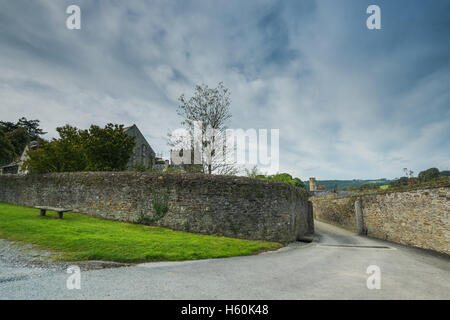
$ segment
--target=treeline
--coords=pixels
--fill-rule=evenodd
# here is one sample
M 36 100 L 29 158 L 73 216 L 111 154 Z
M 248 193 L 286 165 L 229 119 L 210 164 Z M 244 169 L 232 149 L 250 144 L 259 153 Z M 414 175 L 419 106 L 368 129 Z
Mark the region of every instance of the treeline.
M 0 121 L 0 164 L 5 165 L 19 158 L 31 141 L 35 141 L 36 148 L 28 149 L 23 166 L 28 172 L 40 173 L 86 171 L 121 171 L 126 170 L 128 162 L 132 155 L 135 144 L 135 138 L 128 135 L 124 130 L 123 125 L 113 124 L 108 124 L 103 128 L 92 124 L 89 129 L 84 130 L 68 125 L 56 128 L 60 138 L 55 138 L 48 141 L 41 137 L 45 132 L 39 128 L 40 121 L 22 118 L 15 122 Z
M 450 180 L 450 171 L 446 170 L 447 171 L 441 171 L 437 168 L 430 168 L 426 170 L 420 172 L 417 177 L 414 177 L 413 171 L 405 169 L 405 176 L 401 177 L 390 182 L 389 187 L 396 188 L 398 187 L 409 186 L 424 184 L 430 184 L 437 183 L 446 182 Z
M 316 183 L 317 185 L 324 186 L 326 190 L 330 191 L 347 190 L 358 190 L 362 187 L 365 188 L 379 186 L 388 184 L 390 181 L 386 179 L 380 179 L 364 180 L 354 179 L 352 180 L 317 180 Z M 305 181 L 305 183 L 309 189 L 309 181 Z
M 361 184 L 359 187 L 350 187 L 346 190 L 357 191 L 362 191 L 382 189 L 395 189 L 402 188 L 410 186 L 414 186 L 427 185 L 438 184 L 450 181 L 450 171 L 440 171 L 436 168 L 431 168 L 420 172 L 417 177 L 414 177 L 414 172 L 406 168 L 403 169 L 405 176 L 389 181 L 385 180 L 389 183 L 377 183 L 373 180 L 368 183 Z

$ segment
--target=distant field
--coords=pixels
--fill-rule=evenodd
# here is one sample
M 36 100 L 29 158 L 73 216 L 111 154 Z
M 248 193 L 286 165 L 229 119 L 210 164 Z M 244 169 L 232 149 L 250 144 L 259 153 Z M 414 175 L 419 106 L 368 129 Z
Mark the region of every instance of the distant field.
M 164 228 L 132 224 L 101 219 L 80 214 L 64 213 L 64 219 L 57 219 L 55 212 L 47 212 L 47 216 L 41 217 L 36 209 L 0 203 L 0 238 L 34 244 L 41 248 L 50 250 L 55 253 L 55 258 L 62 260 L 101 260 L 123 262 L 137 262 L 171 260 L 186 260 L 227 257 L 253 254 L 261 251 L 279 248 L 282 244 L 260 241 L 253 241 L 214 236 L 201 235 L 176 231 Z

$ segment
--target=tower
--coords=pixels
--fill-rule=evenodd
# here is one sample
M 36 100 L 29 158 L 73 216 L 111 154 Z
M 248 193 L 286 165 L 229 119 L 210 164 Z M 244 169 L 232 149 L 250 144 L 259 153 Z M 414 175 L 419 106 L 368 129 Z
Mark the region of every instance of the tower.
M 309 187 L 310 191 L 316 191 L 317 189 L 316 185 L 316 181 L 315 177 L 310 177 L 309 180 Z

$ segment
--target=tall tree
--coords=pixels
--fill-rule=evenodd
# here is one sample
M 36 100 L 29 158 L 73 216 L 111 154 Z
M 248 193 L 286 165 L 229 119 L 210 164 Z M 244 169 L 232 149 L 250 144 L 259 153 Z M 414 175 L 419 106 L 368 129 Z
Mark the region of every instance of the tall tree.
M 423 171 L 419 173 L 418 177 L 421 182 L 427 182 L 437 178 L 440 176 L 440 172 L 439 169 L 435 168 L 430 168 L 428 169 Z
M 6 133 L 14 130 L 21 127 L 26 129 L 28 133 L 31 140 L 35 140 L 40 136 L 47 133 L 40 128 L 39 127 L 40 125 L 40 121 L 36 119 L 37 120 L 27 120 L 27 118 L 25 117 L 21 117 L 16 123 L 4 121 L 0 121 L 0 126 Z
M 66 125 L 67 126 L 55 128 L 61 138 L 50 141 L 41 141 L 38 149 L 28 151 L 28 159 L 25 163 L 25 167 L 29 170 L 36 173 L 61 172 L 67 172 L 84 171 L 87 166 L 87 158 L 81 142 L 80 132 L 77 128 Z
M 234 164 L 226 161 L 227 155 L 231 150 L 226 150 L 225 142 L 227 123 L 232 116 L 230 110 L 230 106 L 231 102 L 229 89 L 225 88 L 222 82 L 215 88 L 210 88 L 206 85 L 196 85 L 194 95 L 187 99 L 183 93 L 179 98 L 180 104 L 177 111 L 178 115 L 184 119 L 181 124 L 186 130 L 188 137 L 176 137 L 169 134 L 169 145 L 181 149 L 186 149 L 191 151 L 201 163 L 203 172 L 210 174 L 214 173 L 219 174 L 232 174 L 237 172 L 236 168 Z
M 13 160 L 14 156 L 15 156 L 14 147 L 6 136 L 4 132 L 0 128 L 0 165 L 7 163 Z
M 94 125 L 91 126 L 89 130 L 86 130 L 81 133 L 82 142 L 88 161 L 88 170 L 97 171 L 120 171 L 125 170 L 128 162 L 132 155 L 135 144 L 135 138 L 128 135 L 124 130 L 122 125 L 108 123 L 104 129 Z
M 24 127 L 19 127 L 15 129 L 6 133 L 6 136 L 14 147 L 14 151 L 16 156 L 20 156 L 23 152 L 26 146 L 30 141 L 30 137 L 27 131 Z

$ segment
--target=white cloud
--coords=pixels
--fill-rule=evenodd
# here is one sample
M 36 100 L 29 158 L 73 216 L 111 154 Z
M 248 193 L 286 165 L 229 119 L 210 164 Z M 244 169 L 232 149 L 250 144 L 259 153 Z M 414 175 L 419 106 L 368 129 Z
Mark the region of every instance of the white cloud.
M 232 128 L 280 129 L 280 150 L 281 170 L 303 178 L 316 175 L 319 179 L 395 177 L 401 175 L 401 168 L 408 166 L 416 171 L 436 166 L 447 170 L 449 165 L 449 94 L 445 85 L 449 79 L 449 46 L 437 45 L 446 35 L 438 29 L 431 29 L 411 39 L 411 35 L 421 28 L 385 28 L 382 34 L 366 33 L 362 2 L 351 1 L 343 5 L 334 1 L 278 2 L 267 1 L 249 2 L 235 1 L 223 2 L 197 1 L 191 2 L 143 1 L 137 2 L 79 1 L 82 12 L 82 30 L 70 31 L 65 28 L 65 6 L 64 2 L 38 1 L 28 5 L 8 1 L 0 14 L 0 69 L 0 111 L 4 120 L 13 121 L 22 116 L 41 119 L 44 130 L 54 137 L 56 127 L 67 123 L 84 128 L 93 123 L 102 125 L 111 122 L 129 124 L 136 123 L 157 152 L 168 153 L 165 138 L 168 131 L 177 128 L 181 119 L 175 114 L 180 93 L 191 94 L 195 84 L 206 83 L 212 87 L 222 80 L 232 93 Z M 425 20 L 436 21 L 440 3 L 436 1 L 436 7 L 423 6 L 409 15 L 420 14 Z M 402 4 L 385 4 L 386 11 Z

